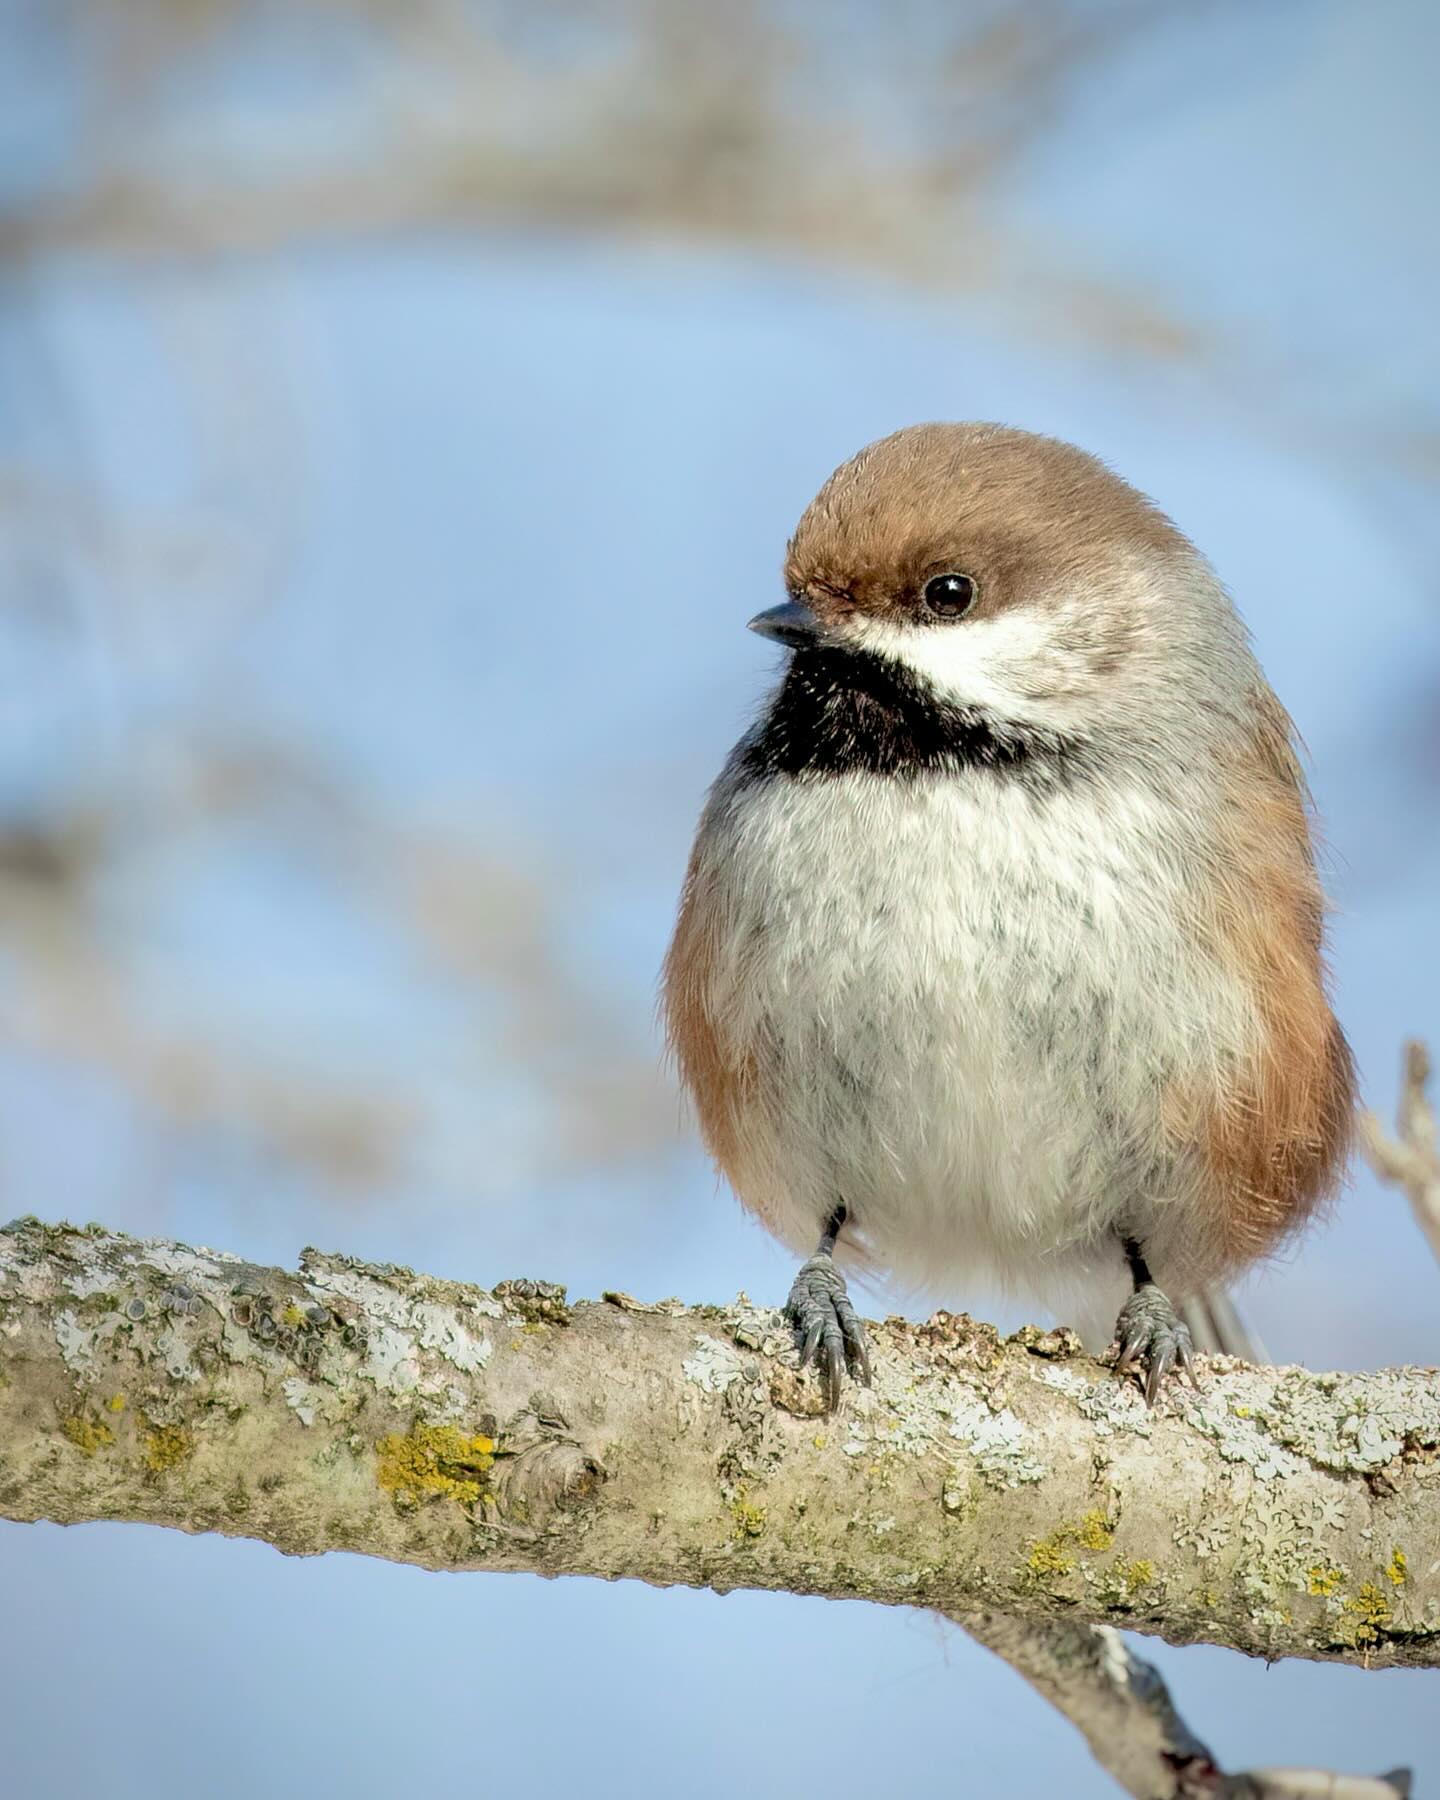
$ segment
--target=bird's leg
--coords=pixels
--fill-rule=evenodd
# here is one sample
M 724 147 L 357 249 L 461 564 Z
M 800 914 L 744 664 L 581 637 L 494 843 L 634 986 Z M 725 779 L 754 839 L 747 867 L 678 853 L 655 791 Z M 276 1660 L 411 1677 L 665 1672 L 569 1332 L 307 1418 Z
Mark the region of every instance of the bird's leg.
M 1121 1240 L 1135 1288 L 1118 1315 L 1115 1334 L 1118 1350 L 1116 1373 L 1123 1376 L 1135 1368 L 1143 1372 L 1143 1387 L 1147 1404 L 1154 1406 L 1167 1375 L 1181 1371 L 1198 1387 L 1193 1360 L 1193 1346 L 1190 1331 L 1180 1319 L 1170 1300 L 1153 1280 L 1139 1240 L 1128 1236 Z
M 802 1369 L 814 1360 L 824 1385 L 827 1411 L 837 1408 L 845 1367 L 866 1386 L 870 1384 L 871 1374 L 866 1333 L 850 1299 L 844 1278 L 832 1258 L 836 1241 L 848 1217 L 844 1202 L 838 1204 L 827 1222 L 817 1250 L 799 1269 L 784 1309 L 800 1343 Z

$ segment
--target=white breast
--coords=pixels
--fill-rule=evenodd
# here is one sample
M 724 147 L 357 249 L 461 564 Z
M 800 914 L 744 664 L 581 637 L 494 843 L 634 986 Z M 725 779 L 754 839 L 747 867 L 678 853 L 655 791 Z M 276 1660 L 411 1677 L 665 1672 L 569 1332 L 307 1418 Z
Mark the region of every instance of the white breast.
M 909 1289 L 951 1295 L 981 1279 L 1064 1303 L 1099 1270 L 1118 1276 L 1117 1229 L 1149 1234 L 1158 1216 L 1195 1203 L 1195 1174 L 1161 1138 L 1161 1105 L 1166 1083 L 1245 1051 L 1258 1027 L 1248 998 L 1184 931 L 1185 824 L 1141 792 L 1079 783 L 1044 794 L 980 769 L 902 781 L 862 773 L 805 781 L 778 778 L 717 796 L 705 840 L 704 875 L 718 915 L 708 1008 L 730 1056 L 759 1070 L 734 1175 L 742 1197 L 798 1252 L 811 1250 L 822 1219 L 843 1199 L 866 1257 Z

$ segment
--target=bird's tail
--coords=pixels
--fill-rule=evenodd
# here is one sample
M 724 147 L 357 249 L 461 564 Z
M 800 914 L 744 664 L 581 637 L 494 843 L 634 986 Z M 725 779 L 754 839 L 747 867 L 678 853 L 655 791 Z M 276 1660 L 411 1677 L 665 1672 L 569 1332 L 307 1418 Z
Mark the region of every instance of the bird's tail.
M 1263 1343 L 1245 1324 L 1227 1290 L 1212 1287 L 1182 1302 L 1179 1311 L 1192 1336 L 1195 1349 L 1204 1354 L 1226 1354 L 1257 1365 L 1270 1360 Z

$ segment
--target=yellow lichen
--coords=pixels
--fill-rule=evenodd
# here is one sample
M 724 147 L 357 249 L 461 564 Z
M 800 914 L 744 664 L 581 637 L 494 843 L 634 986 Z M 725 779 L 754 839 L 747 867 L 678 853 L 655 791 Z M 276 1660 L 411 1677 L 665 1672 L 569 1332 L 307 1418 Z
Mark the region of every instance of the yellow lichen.
M 1334 1565 L 1319 1564 L 1309 1567 L 1307 1587 L 1310 1595 L 1318 1597 L 1329 1597 L 1338 1591 L 1343 1579 L 1343 1571 Z
M 1355 1597 L 1345 1602 L 1345 1610 L 1356 1617 L 1354 1637 L 1356 1643 L 1362 1645 L 1371 1644 L 1377 1641 L 1381 1629 L 1389 1623 L 1393 1616 L 1391 1605 L 1374 1583 L 1364 1583 Z
M 1234 1416 L 1244 1419 L 1250 1419 L 1253 1415 L 1253 1408 L 1244 1405 L 1236 1404 L 1233 1407 Z
M 1082 1548 L 1097 1552 L 1108 1550 L 1113 1543 L 1114 1533 L 1113 1524 L 1100 1509 L 1093 1509 L 1084 1515 L 1075 1534 L 1076 1540 Z
M 1408 1577 L 1408 1568 L 1407 1559 L 1403 1551 L 1397 1547 L 1393 1550 L 1391 1559 L 1386 1569 L 1386 1573 L 1394 1586 L 1398 1587 L 1404 1585 Z
M 489 1495 L 486 1478 L 493 1467 L 497 1445 L 490 1436 L 466 1433 L 453 1425 L 417 1423 L 409 1434 L 391 1434 L 379 1440 L 376 1479 L 381 1488 L 393 1494 L 398 1505 L 413 1506 L 435 1499 L 451 1499 L 469 1507 Z
M 748 1501 L 745 1490 L 741 1490 L 731 1502 L 729 1508 L 734 1524 L 734 1536 L 739 1540 L 761 1537 L 766 1529 L 766 1510 Z
M 193 1440 L 189 1432 L 177 1426 L 160 1426 L 146 1433 L 144 1440 L 144 1461 L 151 1471 L 158 1474 L 168 1472 L 183 1463 L 193 1451 Z
M 293 1302 L 284 1307 L 281 1313 L 281 1320 L 284 1325 L 292 1330 L 297 1329 L 306 1322 L 304 1315 L 299 1307 Z
M 1068 1534 L 1062 1530 L 1045 1539 L 1038 1540 L 1032 1545 L 1027 1561 L 1029 1572 L 1037 1578 L 1068 1575 L 1074 1570 L 1076 1563 L 1074 1555 L 1064 1547 L 1064 1539 Z
M 1157 1581 L 1156 1564 L 1150 1559 L 1127 1560 L 1117 1558 L 1107 1566 L 1096 1573 L 1095 1592 L 1108 1608 L 1124 1612 L 1133 1610 L 1141 1593 Z M 1218 1602 L 1214 1589 L 1200 1593 L 1201 1604 L 1214 1607 Z
M 1101 1509 L 1096 1508 L 1086 1512 L 1077 1524 L 1062 1525 L 1048 1538 L 1036 1541 L 1029 1552 L 1027 1566 L 1032 1576 L 1039 1578 L 1069 1574 L 1075 1570 L 1077 1558 L 1067 1546 L 1073 1544 L 1092 1552 L 1101 1552 L 1110 1548 L 1114 1538 L 1114 1524 Z
M 124 1412 L 127 1402 L 124 1393 L 117 1393 L 110 1398 L 107 1404 L 109 1410 L 113 1413 Z
M 67 1438 L 87 1456 L 93 1456 L 99 1449 L 113 1445 L 115 1439 L 113 1431 L 105 1424 L 88 1420 L 78 1415 L 71 1415 L 62 1421 L 61 1428 Z

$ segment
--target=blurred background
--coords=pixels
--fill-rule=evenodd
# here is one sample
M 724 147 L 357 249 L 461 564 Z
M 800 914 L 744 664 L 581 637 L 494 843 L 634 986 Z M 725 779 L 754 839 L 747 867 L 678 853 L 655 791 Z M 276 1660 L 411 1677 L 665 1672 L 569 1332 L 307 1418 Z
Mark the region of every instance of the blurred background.
M 1078 440 L 1152 494 L 1219 565 L 1306 740 L 1327 836 L 1337 990 L 1372 1105 L 1390 1111 L 1404 1033 L 1440 1034 L 1440 349 L 1437 344 L 1440 10 L 1422 0 L 1161 3 L 565 0 L 2 0 L 0 38 L 0 1208 L 173 1236 L 289 1264 L 307 1242 L 485 1283 L 522 1274 L 653 1297 L 782 1299 L 792 1267 L 715 1184 L 658 1058 L 654 985 L 702 792 L 774 674 L 775 655 L 743 623 L 776 598 L 784 537 L 823 476 L 869 438 L 921 418 L 994 418 Z M 0 1527 L 0 1733 L 13 1797 L 421 1792 L 436 1783 L 627 1796 L 823 1789 L 1101 1797 L 1114 1791 L 1071 1732 L 1003 1666 L 928 1616 L 811 1600 L 453 1576 L 129 1527 Z M 1286 1665 L 1150 1644 L 1190 1722 L 1226 1760 L 1376 1769 L 1406 1760 L 1440 1783 L 1440 1723 L 1425 1675 Z M 1401 1200 L 1361 1171 L 1332 1222 L 1243 1296 L 1274 1357 L 1325 1367 L 1435 1360 L 1440 1279 Z

